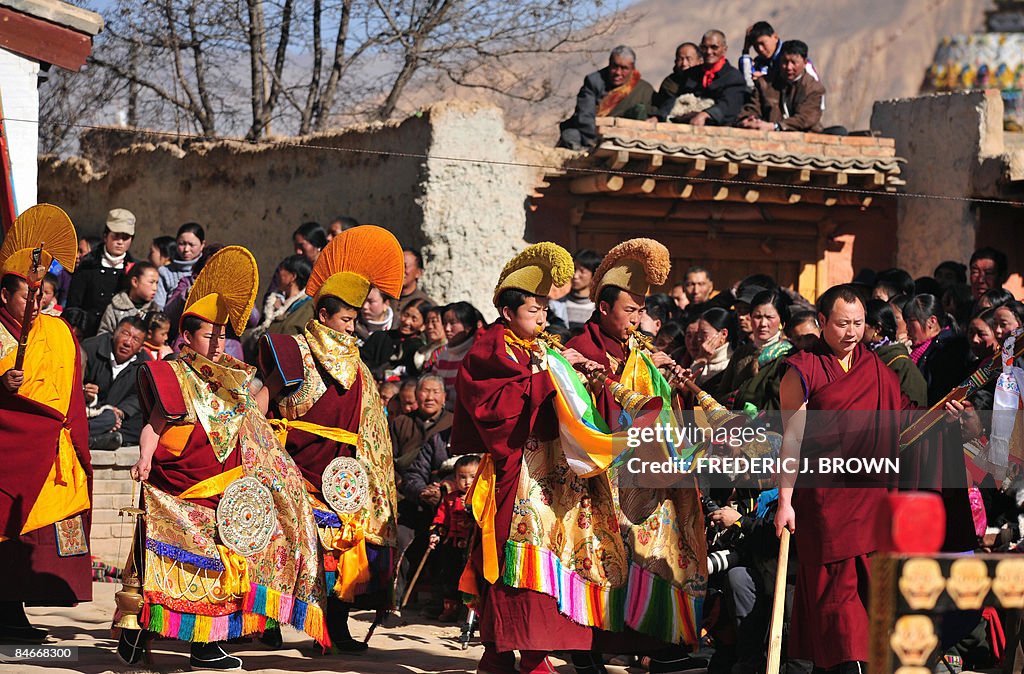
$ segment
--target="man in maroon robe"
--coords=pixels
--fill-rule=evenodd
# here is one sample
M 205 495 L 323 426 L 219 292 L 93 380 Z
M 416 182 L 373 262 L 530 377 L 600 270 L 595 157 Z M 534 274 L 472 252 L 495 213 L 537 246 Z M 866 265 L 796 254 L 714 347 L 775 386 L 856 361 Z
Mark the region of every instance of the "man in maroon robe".
M 92 471 L 88 445 L 88 425 L 81 382 L 82 370 L 79 347 L 66 323 L 48 316 L 36 316 L 30 335 L 23 370 L 16 370 L 13 366 L 26 310 L 28 283 L 19 274 L 3 274 L 0 295 L 0 396 L 0 444 L 4 453 L 4 470 L 0 472 L 0 564 L 0 643 L 41 643 L 47 636 L 46 630 L 32 627 L 24 613 L 24 605 L 47 606 L 69 606 L 92 599 L 91 564 L 87 546 L 92 514 L 88 509 L 73 518 L 21 533 L 47 483 L 67 428 L 77 463 L 75 470 L 85 471 L 86 487 L 90 496 Z M 60 352 L 74 357 L 73 363 L 60 363 L 49 369 L 37 366 L 46 359 L 45 349 L 53 350 L 55 340 L 63 342 Z M 46 395 L 33 394 L 41 389 L 70 391 L 66 410 L 56 409 Z M 69 535 L 74 537 L 74 549 L 68 548 Z M 70 482 L 73 476 L 67 475 L 61 477 Z
M 850 286 L 835 286 L 824 293 L 818 302 L 822 334 L 817 348 L 790 356 L 780 389 L 785 433 L 781 459 L 804 459 L 811 473 L 783 474 L 775 523 L 779 534 L 784 526 L 794 533 L 799 558 L 789 651 L 791 657 L 812 661 L 816 667 L 844 672 L 862 672 L 868 657 L 868 555 L 879 549 L 882 538 L 877 519 L 898 476 L 880 472 L 825 476 L 820 475 L 821 460 L 861 458 L 893 461 L 898 455 L 898 439 L 902 396 L 897 377 L 883 362 L 861 344 L 866 310 L 858 293 Z

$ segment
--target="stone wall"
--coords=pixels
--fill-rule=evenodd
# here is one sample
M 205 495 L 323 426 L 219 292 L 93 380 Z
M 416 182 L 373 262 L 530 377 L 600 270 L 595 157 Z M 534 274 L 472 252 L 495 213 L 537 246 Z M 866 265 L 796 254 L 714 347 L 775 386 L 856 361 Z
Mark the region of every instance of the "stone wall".
M 93 513 L 90 550 L 92 555 L 104 563 L 122 567 L 127 558 L 132 530 L 132 520 L 128 517 L 120 518 L 119 508 L 137 505 L 138 485 L 130 478 L 129 471 L 139 457 L 139 447 L 128 447 L 113 451 L 92 451 L 91 456 L 94 470 L 93 483 Z M 132 502 L 133 485 L 136 486 L 136 503 Z
M 876 102 L 872 116 L 871 127 L 896 140 L 896 153 L 908 159 L 903 171 L 906 193 L 970 198 L 975 193 L 975 178 L 984 156 L 994 154 L 1002 150 L 1002 103 L 997 91 L 977 92 L 945 94 Z M 902 197 L 898 203 L 897 265 L 908 270 L 914 276 L 931 275 L 936 265 L 945 260 L 968 261 L 974 249 L 978 224 L 976 211 L 969 200 L 958 200 Z
M 42 159 L 38 184 L 41 199 L 66 209 L 82 234 L 100 234 L 107 209 L 121 206 L 135 212 L 139 222 L 133 254 L 146 256 L 153 236 L 173 233 L 183 222 L 198 221 L 208 229 L 208 241 L 249 246 L 259 262 L 264 289 L 278 262 L 292 251 L 291 232 L 308 219 L 326 223 L 339 214 L 388 227 L 405 244 L 422 248 L 427 266 L 423 287 L 439 301 L 469 300 L 493 317 L 489 294 L 503 263 L 525 245 L 525 201 L 538 177 L 536 170 L 517 166 L 519 152 L 516 138 L 505 129 L 502 112 L 494 107 L 451 102 L 438 104 L 404 121 L 256 145 L 230 141 L 191 144 L 184 148 L 166 143 L 137 144 L 96 161 L 105 168 L 97 172 L 89 159 Z

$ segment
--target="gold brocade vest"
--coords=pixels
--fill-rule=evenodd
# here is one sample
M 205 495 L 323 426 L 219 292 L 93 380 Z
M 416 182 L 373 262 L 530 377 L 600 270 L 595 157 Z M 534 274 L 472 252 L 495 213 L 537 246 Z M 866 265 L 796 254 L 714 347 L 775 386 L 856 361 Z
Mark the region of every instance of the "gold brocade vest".
M 256 407 L 249 389 L 256 369 L 226 354 L 216 363 L 185 346 L 181 351 L 178 359 L 170 362 L 189 410 L 193 413 L 206 432 L 213 450 L 218 460 L 223 463 L 236 446 L 236 441 L 247 411 Z
M 343 429 L 357 432 L 359 437 L 356 454 L 368 470 L 370 503 L 363 514 L 363 527 L 367 541 L 378 545 L 395 546 L 397 542 L 397 497 L 392 444 L 383 405 L 371 374 L 359 358 L 354 338 L 330 329 L 316 321 L 310 321 L 304 335 L 293 336 L 297 343 L 302 358 L 303 380 L 295 392 L 278 400 L 278 407 L 283 417 L 289 420 L 300 420 L 328 389 L 318 365 L 347 390 L 355 381 L 356 375 L 360 373 L 362 410 L 358 429 Z

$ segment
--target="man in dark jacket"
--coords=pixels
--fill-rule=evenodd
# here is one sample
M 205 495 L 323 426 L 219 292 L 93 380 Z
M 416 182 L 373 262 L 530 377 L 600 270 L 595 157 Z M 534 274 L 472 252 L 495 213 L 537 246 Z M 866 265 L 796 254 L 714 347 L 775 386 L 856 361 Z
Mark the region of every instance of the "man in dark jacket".
M 574 114 L 560 124 L 560 139 L 557 146 L 577 150 L 587 149 L 596 145 L 596 117 L 622 117 L 634 119 L 645 119 L 655 111 L 652 104 L 655 89 L 641 77 L 636 67 L 636 53 L 629 47 L 620 45 L 611 51 L 608 66 L 587 76 L 578 94 Z
M 700 47 L 704 62 L 700 65 L 670 76 L 678 82 L 678 95 L 692 94 L 699 98 L 714 101 L 710 108 L 697 112 L 691 112 L 671 120 L 696 126 L 712 125 L 729 126 L 735 124 L 746 98 L 746 86 L 742 73 L 726 61 L 727 43 L 724 33 L 718 30 L 710 30 L 703 36 Z M 664 102 L 657 112 L 657 117 L 663 121 L 668 120 L 676 99 L 669 99 Z
M 144 422 L 137 388 L 137 371 L 143 362 L 150 360 L 149 354 L 142 349 L 147 332 L 145 323 L 139 316 L 127 316 L 120 321 L 113 333 L 104 333 L 81 342 L 86 358 L 83 376 L 90 435 L 89 444 L 91 449 L 98 450 L 138 444 Z
M 66 308 L 79 308 L 86 312 L 87 320 L 81 333 L 88 338 L 95 335 L 102 315 L 114 296 L 119 292 L 122 279 L 127 270 L 135 261 L 128 251 L 134 237 L 136 218 L 129 210 L 117 208 L 109 211 L 102 239 L 102 244 L 81 259 L 71 281 Z
M 820 132 L 825 87 L 807 72 L 808 48 L 804 41 L 792 40 L 782 44 L 779 69 L 773 75 L 760 78 L 756 81 L 752 99 L 744 107 L 740 117 L 739 126 L 750 129 Z

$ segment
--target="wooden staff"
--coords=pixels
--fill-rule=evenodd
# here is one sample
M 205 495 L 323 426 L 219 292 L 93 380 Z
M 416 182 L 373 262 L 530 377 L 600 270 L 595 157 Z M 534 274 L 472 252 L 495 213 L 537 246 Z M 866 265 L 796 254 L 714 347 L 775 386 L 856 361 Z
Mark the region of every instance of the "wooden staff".
M 788 569 L 789 547 L 791 534 L 788 528 L 783 528 L 779 543 L 779 552 L 768 645 L 768 653 L 766 674 L 778 674 L 781 663 L 782 637 L 782 627 L 784 619 L 786 586 L 786 581 Z
M 38 271 L 43 246 L 41 242 L 39 247 L 35 248 L 32 253 L 32 265 L 28 272 L 28 294 L 22 322 L 22 327 L 14 366 L 13 370 L 22 370 L 31 326 L 35 316 L 36 297 L 39 287 Z
M 405 607 L 411 595 L 415 585 L 419 577 L 432 550 L 433 549 L 428 546 L 407 588 L 399 608 L 401 609 Z

